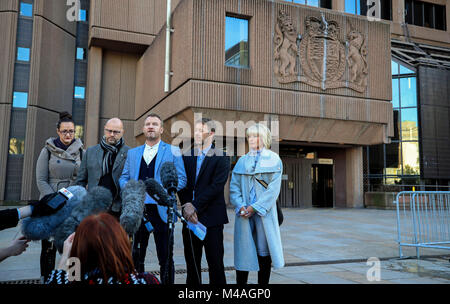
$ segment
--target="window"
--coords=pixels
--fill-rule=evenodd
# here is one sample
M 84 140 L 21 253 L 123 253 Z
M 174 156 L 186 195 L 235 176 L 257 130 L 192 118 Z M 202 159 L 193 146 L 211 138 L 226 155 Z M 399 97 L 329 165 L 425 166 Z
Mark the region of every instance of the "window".
M 85 97 L 85 87 L 75 86 L 74 95 L 75 98 L 80 99 L 84 99 Z
M 16 108 L 27 108 L 27 105 L 28 93 L 24 92 L 14 92 L 13 95 L 13 107 Z
M 416 183 L 420 175 L 419 138 L 419 124 L 417 103 L 417 77 L 416 72 L 413 67 L 408 66 L 399 61 L 391 60 L 392 80 L 392 98 L 394 125 L 394 137 L 391 138 L 391 143 L 367 147 L 367 157 L 368 161 L 366 177 L 369 188 L 390 189 L 385 191 L 400 191 L 407 188 L 399 188 L 395 185 L 410 185 Z M 393 186 L 393 188 L 385 188 L 378 186 L 380 184 Z
M 81 48 L 77 48 L 76 55 L 76 59 L 79 60 L 85 60 L 86 58 L 85 49 Z
M 18 61 L 22 61 L 29 62 L 30 60 L 30 50 L 31 49 L 27 48 L 18 47 L 17 54 L 17 59 Z
M 300 4 L 312 6 L 317 7 L 319 7 L 331 9 L 331 0 L 291 0 L 287 0 L 287 1 Z
M 20 15 L 23 16 L 28 17 L 32 17 L 33 15 L 33 5 L 29 3 L 20 2 Z
M 23 139 L 17 138 L 10 138 L 9 147 L 9 154 L 16 155 L 23 155 L 24 153 L 24 145 L 25 143 Z
M 360 2 L 362 1 L 356 0 L 349 0 L 345 1 L 345 11 L 346 13 L 357 14 L 361 14 L 361 7 Z
M 87 11 L 83 9 L 80 9 L 79 12 L 79 21 L 87 21 Z
M 406 0 L 405 3 L 406 19 L 406 23 L 414 25 L 437 29 L 446 31 L 446 9 L 445 5 L 441 5 L 425 2 L 413 0 Z
M 236 17 L 226 16 L 225 35 L 225 65 L 229 66 L 240 67 L 249 67 L 249 48 L 248 41 L 249 21 L 250 20 Z
M 375 4 L 375 1 L 372 5 L 368 6 L 367 0 L 345 0 L 345 12 L 348 13 L 362 15 L 367 15 L 369 11 Z M 380 0 L 380 14 L 381 12 L 380 18 L 387 20 L 392 20 L 392 0 Z

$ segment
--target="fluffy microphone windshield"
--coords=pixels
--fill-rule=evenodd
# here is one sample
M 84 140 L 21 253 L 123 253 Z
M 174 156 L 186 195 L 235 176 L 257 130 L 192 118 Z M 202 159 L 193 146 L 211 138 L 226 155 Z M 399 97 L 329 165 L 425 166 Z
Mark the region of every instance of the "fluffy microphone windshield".
M 166 190 L 167 189 L 170 193 L 172 192 L 176 192 L 178 185 L 178 178 L 177 171 L 173 162 L 164 162 L 161 167 L 160 176 L 162 184 Z
M 120 223 L 126 232 L 130 235 L 136 233 L 140 226 L 143 216 L 145 203 L 145 186 L 143 181 L 130 180 L 123 189 L 122 194 L 122 212 L 120 218 Z
M 63 252 L 62 251 L 64 243 L 68 236 L 74 232 L 85 217 L 107 211 L 111 207 L 112 201 L 112 196 L 111 192 L 107 189 L 101 186 L 97 186 L 89 190 L 82 201 L 78 205 L 74 207 L 70 215 L 57 229 L 55 235 L 55 245 L 59 252 Z
M 160 205 L 163 206 L 168 206 L 169 202 L 169 196 L 162 186 L 154 179 L 150 178 L 145 181 L 145 185 L 147 193 Z
M 79 204 L 87 193 L 86 188 L 79 186 L 72 186 L 67 188 L 74 196 L 69 200 L 66 203 L 62 208 L 52 215 L 39 217 L 30 217 L 23 220 L 21 227 L 22 233 L 26 239 L 37 241 L 35 240 L 41 240 L 48 239 L 54 236 L 56 229 L 69 217 L 71 213 L 73 208 Z

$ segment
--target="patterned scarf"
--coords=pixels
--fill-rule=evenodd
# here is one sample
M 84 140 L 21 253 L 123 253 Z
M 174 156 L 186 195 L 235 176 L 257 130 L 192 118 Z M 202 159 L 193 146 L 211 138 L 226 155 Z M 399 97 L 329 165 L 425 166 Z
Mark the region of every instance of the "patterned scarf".
M 103 149 L 105 153 L 104 154 L 102 166 L 102 170 L 103 176 L 109 173 L 110 172 L 113 165 L 112 158 L 117 155 L 118 152 L 122 146 L 124 142 L 122 137 L 116 144 L 117 145 L 111 145 L 106 142 L 105 136 L 103 136 L 101 141 L 100 144 L 101 148 Z

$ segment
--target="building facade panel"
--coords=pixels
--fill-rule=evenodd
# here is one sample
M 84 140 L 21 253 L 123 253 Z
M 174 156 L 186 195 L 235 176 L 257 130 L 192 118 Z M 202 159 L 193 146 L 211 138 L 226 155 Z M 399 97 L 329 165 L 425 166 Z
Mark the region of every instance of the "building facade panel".
M 37 199 L 39 196 L 39 192 L 37 187 L 35 170 L 38 157 L 45 144 L 45 141 L 50 137 L 57 137 L 56 128 L 59 117 L 59 113 L 38 107 L 31 106 L 27 109 L 25 150 L 26 152 L 23 162 L 23 168 L 21 196 L 19 197 L 23 200 Z
M 101 105 L 100 114 L 102 118 L 120 117 L 129 120 L 134 120 L 134 106 L 136 86 L 136 67 L 139 56 L 134 55 L 108 51 L 104 51 L 103 61 Z
M 70 8 L 71 7 L 67 5 L 67 1 L 53 0 L 34 0 L 35 10 L 35 15 L 40 16 L 44 18 L 48 21 L 60 27 L 69 33 L 74 36 L 76 35 L 76 28 L 77 24 L 76 22 L 72 22 L 67 19 L 67 13 Z
M 31 65 L 29 105 L 33 106 L 37 106 L 59 112 L 66 111 L 70 111 L 72 107 L 74 76 L 75 48 L 75 37 L 39 16 L 36 16 L 34 21 L 33 46 L 31 53 Z
M 419 84 L 420 118 L 421 122 L 420 126 L 421 138 L 421 154 L 422 177 L 432 179 L 450 179 L 450 160 L 448 156 L 450 152 L 450 104 L 449 100 L 450 92 L 450 71 L 448 70 L 423 66 L 419 66 L 418 71 Z

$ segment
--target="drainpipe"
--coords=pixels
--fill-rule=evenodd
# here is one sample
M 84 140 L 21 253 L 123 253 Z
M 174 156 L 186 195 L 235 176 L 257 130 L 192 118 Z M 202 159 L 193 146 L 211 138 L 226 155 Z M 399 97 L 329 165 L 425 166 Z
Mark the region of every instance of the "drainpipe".
M 170 91 L 170 79 L 171 75 L 170 58 L 170 49 L 171 45 L 170 41 L 172 29 L 171 28 L 171 0 L 167 0 L 167 7 L 166 28 L 166 41 L 165 62 L 165 71 L 164 92 L 167 92 L 166 93 Z

